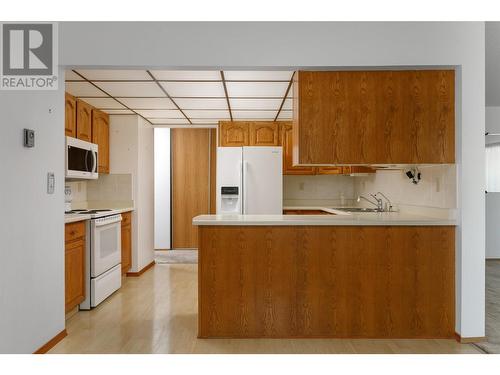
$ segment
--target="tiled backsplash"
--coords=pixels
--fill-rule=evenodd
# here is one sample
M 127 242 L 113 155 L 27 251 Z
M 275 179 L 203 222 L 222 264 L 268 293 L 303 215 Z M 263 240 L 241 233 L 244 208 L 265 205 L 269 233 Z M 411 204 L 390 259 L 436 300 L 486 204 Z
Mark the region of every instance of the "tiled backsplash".
M 305 206 L 309 205 L 312 206 L 324 204 L 335 205 L 341 205 L 341 195 L 345 200 L 345 204 L 351 204 L 354 197 L 354 178 L 349 176 L 327 175 L 317 175 L 313 176 L 303 175 L 288 175 L 284 176 L 283 187 L 283 197 L 285 206 Z
M 328 175 L 306 176 L 284 176 L 284 190 L 283 194 L 284 206 L 319 206 L 323 205 L 336 206 L 341 206 L 341 196 L 344 195 L 344 205 L 357 205 L 356 199 L 358 195 L 368 195 L 380 191 L 389 197 L 395 209 L 410 211 L 421 208 L 448 210 L 457 208 L 456 171 L 456 165 L 438 165 L 436 166 L 422 166 L 420 169 L 422 177 L 421 181 L 416 185 L 411 182 L 405 174 L 405 170 L 378 170 L 377 173 L 364 176 L 340 176 Z
M 395 207 L 400 206 L 412 206 L 447 209 L 455 209 L 457 205 L 456 178 L 456 165 L 437 165 L 435 166 L 424 166 L 420 168 L 422 177 L 420 182 L 416 185 L 411 182 L 405 174 L 405 170 L 378 170 L 376 174 L 368 176 L 358 177 L 355 178 L 355 191 L 356 195 L 366 195 L 380 191 L 386 195 L 392 202 Z
M 101 174 L 97 180 L 79 181 L 67 181 L 66 185 L 71 187 L 73 196 L 72 205 L 72 209 L 85 208 L 96 208 L 130 206 L 133 204 L 132 191 L 132 174 Z

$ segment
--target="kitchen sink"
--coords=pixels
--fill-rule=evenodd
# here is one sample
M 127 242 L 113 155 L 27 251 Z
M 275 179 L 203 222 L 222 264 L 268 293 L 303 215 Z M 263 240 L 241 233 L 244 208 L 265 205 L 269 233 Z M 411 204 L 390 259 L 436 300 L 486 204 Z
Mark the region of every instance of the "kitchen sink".
M 334 208 L 337 210 L 342 211 L 355 213 L 372 212 L 381 212 L 377 209 L 375 208 L 371 208 L 353 207 L 343 207 L 341 208 Z

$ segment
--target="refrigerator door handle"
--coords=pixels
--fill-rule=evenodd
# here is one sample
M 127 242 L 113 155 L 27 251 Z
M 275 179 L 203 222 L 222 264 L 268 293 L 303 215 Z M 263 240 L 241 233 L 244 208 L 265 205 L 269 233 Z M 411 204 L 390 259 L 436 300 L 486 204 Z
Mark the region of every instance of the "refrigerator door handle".
M 247 161 L 243 161 L 243 214 L 247 214 L 247 196 L 248 192 L 247 187 L 247 177 L 248 163 Z

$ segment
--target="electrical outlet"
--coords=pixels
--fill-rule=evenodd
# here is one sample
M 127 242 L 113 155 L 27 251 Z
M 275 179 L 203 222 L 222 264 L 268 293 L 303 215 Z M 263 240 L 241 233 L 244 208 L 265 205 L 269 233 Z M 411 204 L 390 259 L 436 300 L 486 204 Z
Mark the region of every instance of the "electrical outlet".
M 300 191 L 304 191 L 304 187 L 305 183 L 304 182 L 300 182 L 302 183 L 299 183 L 299 189 Z
M 53 172 L 48 172 L 47 175 L 47 194 L 54 194 L 55 188 L 55 176 Z
M 435 182 L 435 186 L 436 192 L 440 192 L 441 190 L 441 182 L 439 177 L 436 177 Z

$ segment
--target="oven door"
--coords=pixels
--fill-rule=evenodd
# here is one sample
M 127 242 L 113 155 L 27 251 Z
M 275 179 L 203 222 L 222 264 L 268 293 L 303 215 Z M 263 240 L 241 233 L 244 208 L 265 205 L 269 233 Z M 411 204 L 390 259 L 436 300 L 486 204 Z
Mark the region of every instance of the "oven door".
M 70 137 L 66 137 L 66 178 L 91 179 L 98 179 L 98 174 L 97 170 L 98 164 L 98 146 L 95 144 Z
M 91 220 L 91 277 L 93 278 L 97 277 L 115 266 L 121 263 L 121 216 L 119 214 Z

